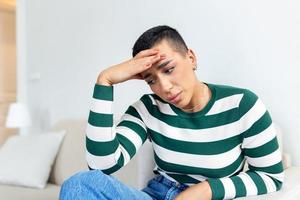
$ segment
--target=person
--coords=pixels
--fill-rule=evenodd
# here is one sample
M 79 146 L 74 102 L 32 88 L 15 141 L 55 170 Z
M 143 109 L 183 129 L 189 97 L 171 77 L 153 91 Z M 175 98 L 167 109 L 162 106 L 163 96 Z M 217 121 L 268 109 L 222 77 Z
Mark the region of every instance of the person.
M 111 199 L 148 200 L 152 199 L 165 200 L 173 199 L 178 200 L 226 199 L 277 192 L 282 186 L 284 175 L 282 162 L 275 129 L 269 113 L 260 98 L 254 93 L 247 89 L 237 87 L 207 83 L 199 80 L 196 75 L 197 59 L 193 50 L 189 49 L 177 30 L 168 26 L 156 26 L 143 33 L 136 41 L 133 48 L 133 58 L 105 69 L 99 74 L 94 89 L 91 108 L 86 131 L 86 158 L 90 170 L 77 173 L 63 183 L 60 194 L 60 199 Z M 155 177 L 149 181 L 146 187 L 140 190 L 127 186 L 110 175 L 128 163 L 148 138 L 151 142 L 154 150 L 154 157 L 156 165 L 154 169 Z M 127 109 L 117 125 L 113 126 L 113 85 L 138 78 L 145 81 L 154 93 L 144 95 Z M 249 166 L 247 171 L 243 171 L 246 160 Z

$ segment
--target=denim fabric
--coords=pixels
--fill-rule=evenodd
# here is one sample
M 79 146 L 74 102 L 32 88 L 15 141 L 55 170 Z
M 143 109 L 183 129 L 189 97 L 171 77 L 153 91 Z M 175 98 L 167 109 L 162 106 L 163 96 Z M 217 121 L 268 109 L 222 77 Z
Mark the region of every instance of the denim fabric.
M 171 181 L 163 176 L 161 175 L 158 176 L 152 179 L 148 182 L 147 187 L 142 190 L 152 197 L 153 200 L 171 200 L 175 198 L 178 194 L 188 188 L 188 186 L 183 184 L 181 184 Z
M 59 199 L 62 200 L 154 200 L 172 200 L 176 196 L 182 191 L 186 189 L 188 186 L 180 184 L 170 181 L 164 177 L 160 175 L 152 179 L 148 182 L 147 187 L 142 190 L 138 190 L 134 188 L 127 186 L 112 176 L 106 175 L 100 170 L 92 170 L 90 171 L 86 171 L 80 172 L 74 175 L 65 181 L 61 187 L 60 195 Z

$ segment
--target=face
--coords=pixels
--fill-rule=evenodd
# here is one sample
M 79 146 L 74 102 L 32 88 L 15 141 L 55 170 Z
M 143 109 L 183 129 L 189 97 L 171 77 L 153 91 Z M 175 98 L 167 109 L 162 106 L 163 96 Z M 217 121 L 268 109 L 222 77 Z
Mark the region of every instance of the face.
M 194 69 L 196 65 L 196 58 L 192 50 L 188 50 L 185 54 L 185 56 L 174 50 L 165 39 L 163 41 L 153 47 L 153 49 L 158 49 L 160 54 L 165 54 L 166 57 L 153 65 L 152 67 L 145 71 L 140 74 L 148 84 L 153 92 L 161 98 L 177 107 L 182 109 L 190 107 L 192 104 L 192 99 L 195 94 L 195 89 L 198 81 L 194 72 Z

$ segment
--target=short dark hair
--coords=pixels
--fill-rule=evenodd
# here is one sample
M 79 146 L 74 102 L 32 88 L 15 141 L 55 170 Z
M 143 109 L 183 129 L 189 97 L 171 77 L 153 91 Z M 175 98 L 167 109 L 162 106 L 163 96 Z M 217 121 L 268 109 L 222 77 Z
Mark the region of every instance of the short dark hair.
M 157 44 L 163 40 L 167 40 L 174 50 L 177 51 L 183 55 L 188 51 L 188 48 L 186 44 L 181 36 L 176 29 L 170 27 L 165 25 L 162 25 L 151 28 L 143 33 L 137 40 L 134 45 L 132 49 L 132 55 L 133 57 L 141 51 L 152 48 L 153 46 Z

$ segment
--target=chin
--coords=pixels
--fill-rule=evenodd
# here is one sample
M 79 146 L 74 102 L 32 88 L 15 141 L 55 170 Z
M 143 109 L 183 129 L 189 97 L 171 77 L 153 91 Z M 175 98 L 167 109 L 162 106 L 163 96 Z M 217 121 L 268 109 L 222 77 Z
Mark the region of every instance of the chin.
M 181 104 L 177 106 L 180 106 L 181 109 L 184 109 L 189 107 L 189 102 L 183 100 L 183 101 L 179 103 Z
M 176 105 L 172 104 L 175 106 L 181 109 L 185 108 L 187 105 L 184 101 L 185 100 L 183 100 L 179 101 Z

